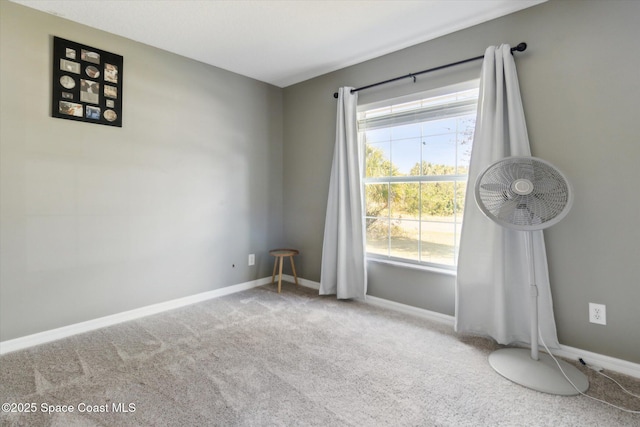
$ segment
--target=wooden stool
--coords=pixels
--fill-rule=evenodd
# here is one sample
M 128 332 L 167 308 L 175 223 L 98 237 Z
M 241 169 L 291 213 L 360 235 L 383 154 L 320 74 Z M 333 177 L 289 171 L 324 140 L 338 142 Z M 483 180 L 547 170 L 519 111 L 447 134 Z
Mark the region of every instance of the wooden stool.
M 276 257 L 274 264 L 273 272 L 272 277 L 272 284 L 274 283 L 276 271 L 276 267 L 279 265 L 278 293 L 282 292 L 281 291 L 282 271 L 283 265 L 283 261 L 284 257 L 289 257 L 296 285 L 298 285 L 298 281 L 295 268 L 293 257 L 294 256 L 299 254 L 299 251 L 294 249 L 275 249 L 269 251 L 269 254 Z

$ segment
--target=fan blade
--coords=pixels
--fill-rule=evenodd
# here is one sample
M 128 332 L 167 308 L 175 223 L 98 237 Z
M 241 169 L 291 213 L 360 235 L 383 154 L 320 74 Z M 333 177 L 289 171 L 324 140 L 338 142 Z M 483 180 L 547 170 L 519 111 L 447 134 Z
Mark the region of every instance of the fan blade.
M 482 183 L 480 186 L 481 189 L 487 192 L 498 193 L 504 193 L 510 187 L 502 183 Z
M 492 208 L 492 213 L 497 217 L 506 221 L 511 221 L 518 209 L 519 201 L 515 199 L 505 200 L 504 202 L 496 204 L 493 210 Z
M 536 193 L 541 194 L 548 194 L 557 192 L 561 191 L 566 193 L 566 185 L 562 182 L 545 177 L 543 178 L 538 178 L 533 182 Z
M 534 218 L 531 218 L 532 224 L 542 223 L 555 216 L 552 209 L 542 200 L 535 197 L 529 197 L 526 205 L 527 209 L 536 220 L 534 222 Z
M 534 169 L 533 164 L 525 159 L 524 162 L 511 163 L 508 168 L 510 176 L 512 181 L 519 179 L 526 179 L 530 181 L 534 181 Z

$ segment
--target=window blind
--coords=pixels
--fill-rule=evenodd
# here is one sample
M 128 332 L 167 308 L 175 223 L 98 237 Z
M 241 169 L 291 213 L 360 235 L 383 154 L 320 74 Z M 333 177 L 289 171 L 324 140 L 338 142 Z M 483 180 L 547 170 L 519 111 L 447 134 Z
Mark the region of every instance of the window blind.
M 358 122 L 358 126 L 360 130 L 373 130 L 402 125 L 441 119 L 456 117 L 468 114 L 475 113 L 477 108 L 477 99 L 466 99 L 438 105 L 430 105 L 407 110 L 403 109 L 396 112 L 388 112 L 384 114 L 376 114 L 360 115 Z

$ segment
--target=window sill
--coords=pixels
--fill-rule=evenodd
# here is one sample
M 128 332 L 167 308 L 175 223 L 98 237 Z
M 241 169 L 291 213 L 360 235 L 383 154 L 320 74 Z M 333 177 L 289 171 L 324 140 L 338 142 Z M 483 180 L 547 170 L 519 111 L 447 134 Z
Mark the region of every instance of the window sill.
M 367 262 L 373 262 L 390 265 L 397 267 L 417 270 L 444 275 L 453 276 L 453 277 L 457 276 L 457 271 L 444 268 L 440 268 L 436 267 L 402 262 L 392 260 L 373 257 L 368 256 L 366 259 Z

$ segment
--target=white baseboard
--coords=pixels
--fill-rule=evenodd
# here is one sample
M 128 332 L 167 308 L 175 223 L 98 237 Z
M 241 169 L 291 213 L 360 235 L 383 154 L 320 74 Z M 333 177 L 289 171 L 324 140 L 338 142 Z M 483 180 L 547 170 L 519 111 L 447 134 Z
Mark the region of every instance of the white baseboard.
M 637 378 L 640 378 L 640 365 L 632 362 L 564 345 L 560 345 L 560 349 L 552 349 L 554 355 L 577 361 L 580 357 L 589 365 L 617 372 Z M 365 301 L 374 305 L 431 320 L 454 327 L 455 317 L 387 300 L 371 296 L 367 296 Z
M 456 319 L 452 316 L 404 304 L 368 295 L 366 297 L 366 302 L 376 306 L 412 315 L 441 323 L 453 327 Z
M 144 307 L 62 327 L 26 336 L 0 342 L 0 355 L 18 350 L 45 343 L 101 328 L 159 313 L 215 298 L 239 292 L 270 283 L 270 276 L 252 281 L 213 290 Z
M 380 307 L 385 308 L 404 313 L 413 315 L 446 324 L 453 327 L 455 322 L 455 317 L 408 305 L 377 297 L 366 295 L 365 302 Z M 313 289 L 319 290 L 321 283 L 297 277 L 300 285 Z M 283 274 L 283 279 L 294 284 L 294 276 Z
M 250 289 L 271 283 L 271 277 L 266 277 L 261 279 L 230 286 L 190 296 L 148 306 L 63 327 L 18 338 L 0 342 L 0 355 L 22 349 L 112 325 L 215 298 Z M 560 349 L 552 350 L 553 354 L 575 360 L 582 358 L 587 364 L 631 376 L 640 379 L 640 364 L 635 363 L 560 344 Z M 451 316 L 404 304 L 372 296 L 366 296 L 366 302 L 376 306 L 435 321 L 449 326 L 454 327 L 455 318 Z M 298 277 L 298 284 L 316 290 L 320 288 L 320 283 Z M 283 275 L 283 279 L 294 284 L 294 277 L 290 275 Z
M 301 285 L 312 289 L 319 290 L 320 286 L 320 283 L 302 278 L 298 277 L 298 283 Z M 291 283 L 295 283 L 295 279 L 292 275 L 283 274 L 282 279 L 286 281 Z
M 593 367 L 599 367 L 620 373 L 640 379 L 640 364 L 635 363 L 588 351 L 560 344 L 560 349 L 551 351 L 553 354 L 562 357 L 575 360 L 582 358 L 587 364 Z

